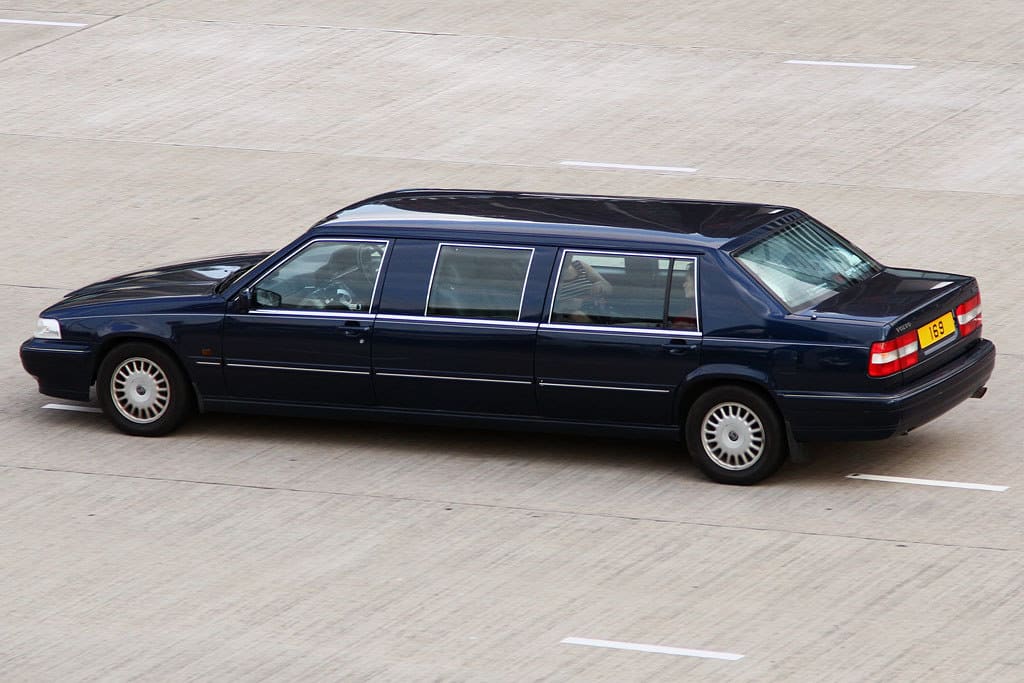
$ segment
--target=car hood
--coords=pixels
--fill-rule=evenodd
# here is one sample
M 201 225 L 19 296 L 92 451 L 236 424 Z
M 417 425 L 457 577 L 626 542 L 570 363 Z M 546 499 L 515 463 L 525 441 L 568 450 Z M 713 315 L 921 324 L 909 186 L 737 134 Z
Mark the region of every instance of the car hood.
M 164 266 L 127 274 L 94 283 L 68 293 L 61 303 L 94 303 L 119 300 L 177 296 L 200 296 L 213 294 L 218 284 L 241 269 L 250 267 L 266 257 L 271 252 L 255 252 L 214 257 Z

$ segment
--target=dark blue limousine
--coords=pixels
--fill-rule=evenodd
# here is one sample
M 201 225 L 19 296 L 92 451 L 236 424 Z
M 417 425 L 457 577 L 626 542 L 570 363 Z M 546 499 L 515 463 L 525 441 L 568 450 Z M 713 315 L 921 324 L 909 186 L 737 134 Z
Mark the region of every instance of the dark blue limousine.
M 882 439 L 917 428 L 970 397 L 981 397 L 994 366 L 995 345 L 981 337 L 981 304 L 977 281 L 969 276 L 885 267 L 812 217 L 791 207 L 744 203 L 483 191 L 405 190 L 372 197 L 330 215 L 280 251 L 207 259 L 124 275 L 76 290 L 41 313 L 36 334 L 21 346 L 22 363 L 46 395 L 88 401 L 91 387 L 109 420 L 129 435 L 157 436 L 175 429 L 193 409 L 317 416 L 366 417 L 499 427 L 523 427 L 681 439 L 703 473 L 717 481 L 749 485 L 773 473 L 800 441 Z

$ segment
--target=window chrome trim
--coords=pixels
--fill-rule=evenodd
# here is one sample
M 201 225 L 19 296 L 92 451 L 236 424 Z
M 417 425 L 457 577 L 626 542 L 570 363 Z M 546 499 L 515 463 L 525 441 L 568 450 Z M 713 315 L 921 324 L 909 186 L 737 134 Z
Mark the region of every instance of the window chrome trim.
M 570 388 L 579 389 L 613 390 L 652 393 L 671 393 L 670 389 L 655 389 L 635 387 L 624 387 L 614 386 L 596 385 L 561 383 L 549 382 L 541 380 L 537 383 L 541 387 Z
M 702 334 L 701 305 L 699 293 L 699 278 L 698 255 L 680 255 L 634 252 L 604 251 L 580 249 L 563 248 L 560 256 L 546 321 L 547 325 L 562 325 L 558 323 L 552 323 L 554 304 L 558 295 L 559 281 L 567 254 L 590 254 L 606 256 L 635 256 L 659 258 L 666 258 L 670 260 L 669 272 L 674 270 L 674 260 L 689 260 L 692 264 L 694 279 L 694 294 L 697 328 L 696 332 L 691 331 L 690 334 Z M 569 325 L 573 327 L 588 327 L 605 329 L 613 326 L 603 326 L 599 325 L 585 326 L 579 325 L 575 326 Z M 671 288 L 666 284 L 666 295 L 671 298 Z M 643 330 L 646 328 L 629 328 Z
M 588 325 L 578 325 L 555 323 L 545 323 L 540 325 L 541 330 L 557 332 L 582 332 L 596 334 L 621 335 L 630 336 L 641 335 L 675 337 L 685 337 L 695 339 L 700 339 L 704 338 L 702 333 L 688 330 L 676 330 L 657 328 L 639 328 L 612 326 Z
M 526 272 L 523 281 L 516 320 L 507 322 L 517 322 L 521 321 L 522 312 L 526 289 L 528 284 L 536 249 L 532 247 L 505 245 L 446 242 L 439 242 L 435 255 L 428 284 L 427 296 L 424 306 L 424 317 L 445 317 L 443 316 L 428 316 L 427 312 L 430 307 L 430 302 L 436 275 L 436 270 L 442 248 L 446 246 L 476 248 L 486 248 L 530 251 L 530 256 Z
M 258 277 L 255 281 L 247 285 L 244 289 L 253 290 L 265 279 L 288 263 L 312 245 L 318 242 L 349 242 L 383 244 L 384 248 L 381 258 L 380 266 L 376 275 L 371 295 L 370 305 L 366 312 L 349 312 L 354 315 L 364 317 L 372 315 L 384 267 L 392 240 L 380 238 L 351 238 L 319 237 L 305 242 L 297 247 L 272 268 Z M 248 312 L 263 311 L 271 311 L 278 313 L 283 312 L 276 309 L 253 309 Z M 295 311 L 301 313 L 318 312 L 301 310 Z M 285 309 L 291 311 L 296 309 Z
M 533 380 L 514 380 L 483 378 L 460 377 L 441 375 L 432 375 L 401 373 L 375 371 L 374 374 L 378 376 L 389 377 L 394 377 L 422 379 L 464 381 L 473 382 L 496 383 L 510 384 L 529 385 L 533 384 Z
M 366 312 L 341 311 L 299 310 L 253 309 L 243 314 L 227 314 L 236 317 L 248 315 L 267 316 L 272 316 L 276 315 L 296 317 L 333 318 L 348 319 L 371 320 L 376 315 Z
M 535 322 L 525 322 L 505 320 L 496 320 L 481 318 L 469 318 L 391 314 L 377 314 L 376 320 L 421 324 L 449 324 L 455 326 L 479 326 L 512 327 L 526 329 L 536 329 L 540 323 Z
M 332 369 L 305 368 L 297 367 L 256 364 L 234 363 L 225 363 L 226 367 L 231 367 L 255 369 L 278 370 L 305 372 L 336 374 L 370 375 L 369 371 L 340 370 Z

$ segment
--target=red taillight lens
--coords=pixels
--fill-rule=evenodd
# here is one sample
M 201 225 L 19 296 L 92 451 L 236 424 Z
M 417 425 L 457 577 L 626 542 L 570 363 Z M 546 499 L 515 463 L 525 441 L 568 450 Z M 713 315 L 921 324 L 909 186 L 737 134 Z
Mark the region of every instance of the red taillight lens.
M 963 303 L 957 306 L 955 311 L 961 337 L 966 336 L 980 327 L 982 323 L 982 310 L 980 292 Z
M 919 344 L 916 330 L 904 334 L 893 340 L 872 343 L 870 354 L 868 371 L 870 376 L 877 377 L 884 377 L 910 367 L 918 362 L 918 356 Z

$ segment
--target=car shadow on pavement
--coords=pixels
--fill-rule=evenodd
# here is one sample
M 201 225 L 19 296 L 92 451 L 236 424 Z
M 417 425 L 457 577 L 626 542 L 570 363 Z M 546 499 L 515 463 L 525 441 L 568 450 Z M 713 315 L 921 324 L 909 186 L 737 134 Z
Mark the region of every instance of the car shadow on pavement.
M 689 478 L 700 478 L 700 474 L 691 464 L 681 443 L 668 440 L 625 438 L 542 432 L 425 425 L 373 421 L 262 417 L 218 413 L 199 416 L 190 421 L 177 433 L 183 437 L 217 438 L 229 435 L 256 444 L 279 443 L 300 449 L 336 448 L 373 450 L 375 457 L 421 455 L 432 450 L 443 456 L 476 460 L 510 459 L 519 461 L 576 464 L 587 462 L 596 466 L 658 471 L 678 471 Z
M 801 454 L 786 464 L 776 477 L 779 481 L 802 482 L 819 482 L 842 479 L 854 473 L 897 474 L 905 476 L 922 476 L 914 473 L 927 470 L 929 461 L 949 447 L 941 431 L 925 429 L 910 434 L 879 441 L 841 442 L 824 442 L 801 444 Z
M 218 413 L 196 415 L 174 434 L 157 441 L 199 440 L 230 443 L 233 451 L 260 450 L 280 446 L 284 452 L 333 453 L 340 449 L 372 452 L 374 458 L 420 457 L 429 452 L 470 462 L 504 460 L 512 464 L 545 463 L 653 473 L 668 474 L 692 481 L 706 480 L 689 458 L 682 443 L 669 440 L 410 424 L 379 421 L 276 417 Z M 784 486 L 836 482 L 853 473 L 897 474 L 913 476 L 945 442 L 941 430 L 924 430 L 882 441 L 801 444 L 801 454 L 787 462 L 777 474 L 756 486 Z M 103 417 L 86 413 L 53 412 L 45 418 L 72 430 L 94 432 L 115 431 Z
M 657 439 L 575 435 L 556 433 L 410 424 L 376 421 L 265 417 L 217 413 L 198 416 L 186 424 L 180 435 L 226 436 L 239 437 L 261 444 L 279 443 L 298 448 L 343 447 L 347 449 L 373 449 L 375 457 L 397 457 L 434 451 L 440 455 L 471 460 L 509 459 L 518 462 L 579 464 L 588 463 L 595 468 L 629 469 L 673 474 L 688 480 L 704 480 L 703 476 L 691 462 L 681 442 Z M 801 455 L 786 463 L 779 472 L 757 486 L 781 486 L 837 481 L 853 473 L 912 473 L 921 460 L 927 461 L 945 442 L 940 431 L 927 429 L 881 441 L 801 444 Z

